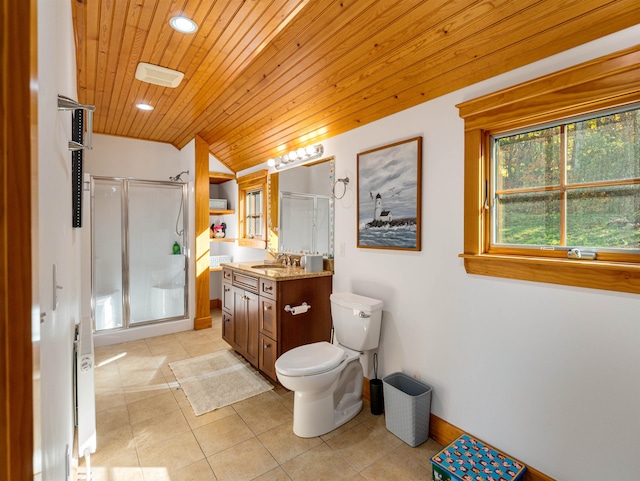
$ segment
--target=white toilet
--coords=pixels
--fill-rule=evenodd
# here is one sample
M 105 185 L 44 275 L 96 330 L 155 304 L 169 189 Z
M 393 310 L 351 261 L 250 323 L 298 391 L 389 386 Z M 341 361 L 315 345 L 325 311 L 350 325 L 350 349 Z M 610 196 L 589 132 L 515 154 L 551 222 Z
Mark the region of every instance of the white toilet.
M 338 344 L 320 342 L 304 345 L 288 351 L 278 358 L 275 365 L 278 380 L 286 388 L 295 392 L 294 399 L 293 431 L 297 436 L 306 438 L 323 435 L 337 428 L 357 415 L 362 408 L 363 366 L 368 364 L 368 351 L 378 348 L 380 332 L 383 301 L 348 293 L 333 293 L 330 297 L 334 331 Z

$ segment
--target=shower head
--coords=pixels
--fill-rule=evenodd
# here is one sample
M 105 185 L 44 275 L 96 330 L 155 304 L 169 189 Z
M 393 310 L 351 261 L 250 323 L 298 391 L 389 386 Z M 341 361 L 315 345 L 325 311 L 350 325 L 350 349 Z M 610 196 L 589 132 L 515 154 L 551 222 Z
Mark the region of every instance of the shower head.
M 187 171 L 183 171 L 178 174 L 175 176 L 169 177 L 170 180 L 176 182 L 181 181 L 181 175 L 184 174 L 189 174 L 189 173 L 188 169 Z

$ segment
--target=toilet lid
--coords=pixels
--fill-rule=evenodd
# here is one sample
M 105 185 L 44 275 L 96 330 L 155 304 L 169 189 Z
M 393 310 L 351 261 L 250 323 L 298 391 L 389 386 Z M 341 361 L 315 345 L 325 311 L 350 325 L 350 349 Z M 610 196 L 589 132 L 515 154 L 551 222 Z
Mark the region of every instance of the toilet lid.
M 277 359 L 275 366 L 278 373 L 288 376 L 303 376 L 322 373 L 333 369 L 339 365 L 347 356 L 346 352 L 340 348 L 324 341 L 300 346 L 286 352 Z

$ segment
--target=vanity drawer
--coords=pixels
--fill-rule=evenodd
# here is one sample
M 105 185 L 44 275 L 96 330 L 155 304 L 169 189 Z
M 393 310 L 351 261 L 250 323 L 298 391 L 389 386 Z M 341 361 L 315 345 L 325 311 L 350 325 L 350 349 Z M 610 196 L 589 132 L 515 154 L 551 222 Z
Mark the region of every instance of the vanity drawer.
M 274 339 L 277 339 L 277 323 L 276 302 L 262 297 L 260 299 L 260 332 Z
M 232 282 L 232 272 L 230 269 L 224 268 L 223 269 L 223 279 L 227 281 Z
M 275 381 L 277 381 L 277 377 L 275 369 L 275 364 L 277 357 L 277 349 L 278 345 L 276 341 L 263 334 L 260 334 L 259 339 L 259 369 L 270 377 Z
M 269 279 L 260 278 L 260 290 L 259 292 L 260 296 L 268 297 L 276 301 L 276 294 L 277 282 Z
M 259 278 L 245 275 L 237 272 L 232 272 L 233 278 L 233 285 L 258 293 L 259 282 Z

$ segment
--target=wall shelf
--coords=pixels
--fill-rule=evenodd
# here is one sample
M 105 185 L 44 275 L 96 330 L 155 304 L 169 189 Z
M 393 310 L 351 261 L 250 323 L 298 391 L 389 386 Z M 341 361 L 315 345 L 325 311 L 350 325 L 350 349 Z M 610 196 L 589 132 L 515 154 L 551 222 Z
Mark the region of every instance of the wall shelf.
M 235 174 L 231 174 L 215 172 L 209 172 L 209 184 L 220 184 L 226 182 L 230 180 L 236 180 L 236 178 Z
M 235 210 L 209 210 L 209 214 L 210 216 L 217 215 L 221 215 L 234 214 L 235 212 Z
M 236 175 L 232 174 L 216 172 L 208 172 L 208 176 L 209 186 L 214 185 L 220 185 L 230 181 L 236 181 Z M 221 250 L 225 250 L 220 246 L 216 246 L 212 243 L 234 243 L 238 240 L 233 237 L 226 237 L 220 238 L 210 237 L 210 255 L 213 255 Z M 236 211 L 233 209 L 208 209 L 209 217 L 209 225 L 212 221 L 211 217 L 216 216 L 235 215 Z M 232 196 L 226 188 L 225 193 L 221 192 L 221 197 L 228 197 L 227 201 L 229 201 L 229 197 L 234 200 L 235 195 Z M 222 271 L 222 267 L 210 267 L 209 270 L 210 273 Z M 216 219 L 215 222 L 221 222 L 223 219 Z M 227 202 L 227 207 L 231 207 L 232 205 Z M 233 232 L 235 235 L 235 228 L 233 228 Z M 209 297 L 209 292 L 207 291 L 207 297 Z M 217 193 L 217 188 L 213 191 Z

